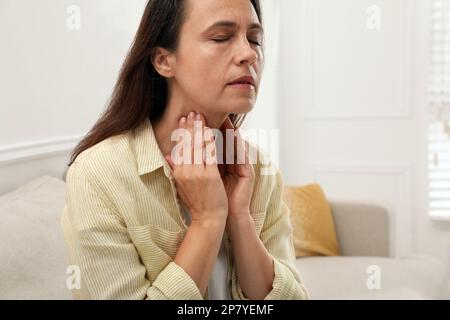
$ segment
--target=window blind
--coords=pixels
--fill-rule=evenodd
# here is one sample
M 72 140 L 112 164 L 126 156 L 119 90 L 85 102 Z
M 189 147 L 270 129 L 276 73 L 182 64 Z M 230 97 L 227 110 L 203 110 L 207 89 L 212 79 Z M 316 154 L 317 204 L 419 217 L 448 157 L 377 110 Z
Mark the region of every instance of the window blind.
M 431 63 L 430 67 L 429 92 L 430 119 L 429 130 L 429 213 L 432 218 L 450 220 L 450 0 L 433 0 L 432 6 Z

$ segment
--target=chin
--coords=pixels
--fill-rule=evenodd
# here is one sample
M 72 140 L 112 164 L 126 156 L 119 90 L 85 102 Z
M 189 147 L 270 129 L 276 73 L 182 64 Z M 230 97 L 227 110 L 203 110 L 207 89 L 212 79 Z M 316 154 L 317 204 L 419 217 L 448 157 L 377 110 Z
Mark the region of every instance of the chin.
M 229 113 L 243 114 L 248 113 L 252 111 L 254 107 L 254 103 L 252 103 L 246 102 L 248 103 L 243 103 L 237 104 L 230 109 L 232 110 L 229 110 Z

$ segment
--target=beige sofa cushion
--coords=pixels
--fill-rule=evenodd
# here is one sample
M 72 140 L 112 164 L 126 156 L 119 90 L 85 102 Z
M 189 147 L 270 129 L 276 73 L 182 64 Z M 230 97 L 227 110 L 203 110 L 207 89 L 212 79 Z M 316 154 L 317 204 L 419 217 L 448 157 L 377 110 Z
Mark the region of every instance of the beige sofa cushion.
M 371 256 L 390 257 L 389 238 L 390 229 L 389 224 L 389 213 L 383 206 L 366 203 L 350 202 L 329 200 L 333 215 L 340 252 L 341 256 Z
M 64 244 L 59 222 L 65 199 L 65 185 L 63 181 L 49 176 L 43 176 L 30 182 L 18 189 L 0 197 L 0 249 L 0 299 L 72 299 L 71 293 L 66 287 L 66 273 L 67 265 Z
M 297 259 L 296 266 L 312 299 L 349 299 L 353 300 L 362 299 L 379 299 L 383 300 L 396 299 L 448 299 L 447 282 L 447 275 L 444 265 L 435 259 L 425 255 L 415 255 L 402 259 L 396 259 L 380 257 L 310 257 Z M 379 270 L 380 288 L 376 287 L 377 282 L 372 278 Z M 369 287 L 366 285 L 369 279 Z

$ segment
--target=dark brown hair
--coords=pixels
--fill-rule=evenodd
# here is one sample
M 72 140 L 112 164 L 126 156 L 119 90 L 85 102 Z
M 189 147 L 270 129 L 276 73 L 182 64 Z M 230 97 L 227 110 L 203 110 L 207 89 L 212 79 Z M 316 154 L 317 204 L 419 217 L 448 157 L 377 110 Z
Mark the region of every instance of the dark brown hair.
M 149 0 L 147 4 L 137 32 L 120 72 L 112 94 L 106 109 L 93 127 L 75 148 L 71 156 L 69 166 L 74 162 L 77 156 L 85 150 L 108 138 L 136 128 L 147 119 L 156 120 L 163 115 L 168 99 L 168 89 L 166 79 L 159 75 L 151 61 L 151 56 L 155 48 L 160 47 L 175 52 L 178 46 L 180 30 L 185 17 L 185 10 L 186 0 Z M 240 127 L 246 115 L 230 114 L 230 118 L 235 127 Z M 262 23 L 262 14 L 259 0 L 250 0 L 261 23 Z

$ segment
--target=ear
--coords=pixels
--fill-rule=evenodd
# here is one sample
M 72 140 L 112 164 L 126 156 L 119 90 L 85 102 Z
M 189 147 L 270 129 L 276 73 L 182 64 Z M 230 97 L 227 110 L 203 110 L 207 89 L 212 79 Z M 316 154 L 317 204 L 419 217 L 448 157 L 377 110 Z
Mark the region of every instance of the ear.
M 168 50 L 163 48 L 157 47 L 154 51 L 152 55 L 152 63 L 158 73 L 162 76 L 166 78 L 172 78 L 174 75 L 174 67 L 175 63 L 174 54 L 169 51 Z

